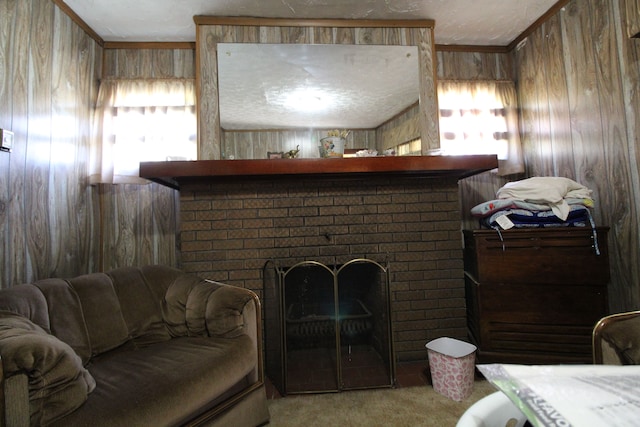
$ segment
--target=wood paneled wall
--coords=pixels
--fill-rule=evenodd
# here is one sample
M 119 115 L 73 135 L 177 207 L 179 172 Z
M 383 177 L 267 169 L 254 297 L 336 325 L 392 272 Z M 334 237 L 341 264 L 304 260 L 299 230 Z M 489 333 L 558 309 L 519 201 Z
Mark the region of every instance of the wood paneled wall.
M 99 222 L 97 214 L 98 200 L 88 184 L 87 175 L 91 116 L 97 92 L 102 49 L 49 0 L 2 0 L 0 4 L 0 126 L 16 133 L 12 153 L 0 152 L 0 281 L 2 288 L 51 276 L 63 277 L 93 271 L 98 263 Z
M 626 6 L 626 15 L 627 35 L 630 37 L 640 38 L 640 0 L 625 0 Z
M 179 263 L 179 248 L 177 235 L 179 228 L 179 192 L 159 184 L 151 183 L 147 185 L 137 185 L 133 184 L 117 185 L 104 184 L 99 186 L 102 225 L 101 232 L 102 237 L 101 268 L 105 270 L 128 265 L 162 264 L 177 267 Z M 170 77 L 195 78 L 195 53 L 193 49 L 143 49 L 127 48 L 115 49 L 105 48 L 104 53 L 104 77 L 139 78 L 165 78 Z
M 103 76 L 106 78 L 110 77 L 133 78 L 195 78 L 195 49 L 149 48 L 145 49 L 133 48 L 105 48 L 104 53 L 104 63 Z
M 177 242 L 177 236 L 179 212 L 179 192 L 158 184 L 152 183 L 147 185 L 122 184 L 114 185 L 105 183 L 95 187 L 99 193 L 101 225 L 101 263 L 99 270 L 104 271 L 123 266 L 138 266 L 150 264 L 160 264 L 177 267 L 179 262 L 179 248 Z
M 237 131 L 222 129 L 221 135 L 222 145 L 221 158 L 250 159 L 265 159 L 268 152 L 286 152 L 290 150 L 299 149 L 299 158 L 315 158 L 320 156 L 318 148 L 321 139 L 327 136 L 327 132 L 333 129 L 309 128 L 308 129 Z M 419 108 L 415 105 L 374 129 L 351 129 L 346 139 L 345 149 L 373 149 L 381 153 L 386 149 L 420 137 Z
M 592 189 L 596 203 L 595 216 L 597 224 L 611 227 L 609 246 L 612 279 L 609 293 L 610 307 L 613 312 L 640 308 L 640 172 L 639 168 L 640 92 L 640 40 L 627 38 L 625 0 L 573 0 L 522 43 L 516 53 L 517 82 L 521 109 L 521 128 L 528 176 L 564 176 L 575 180 Z
M 381 153 L 385 150 L 393 148 L 399 145 L 421 137 L 419 122 L 420 110 L 419 105 L 413 105 L 384 123 L 376 129 L 377 150 Z
M 451 50 L 439 50 L 436 55 L 437 63 L 437 78 L 441 80 L 515 80 L 515 73 L 513 57 L 512 53 L 476 52 L 467 52 Z
M 49 0 L 0 1 L 0 127 L 14 131 L 15 141 L 12 153 L 0 152 L 0 286 L 5 287 L 49 277 L 68 277 L 122 266 L 155 263 L 177 266 L 178 193 L 153 183 L 145 186 L 123 185 L 89 186 L 87 173 L 92 116 L 102 71 L 108 77 L 194 77 L 194 49 L 104 49 Z
M 310 129 L 238 131 L 222 131 L 222 158 L 249 159 L 262 159 L 267 158 L 267 152 L 287 152 L 296 148 L 300 150 L 298 157 L 303 158 L 316 158 L 320 156 L 318 147 L 320 139 L 326 137 L 328 129 L 308 128 Z M 346 139 L 346 148 L 376 148 L 376 135 L 375 130 L 352 130 Z

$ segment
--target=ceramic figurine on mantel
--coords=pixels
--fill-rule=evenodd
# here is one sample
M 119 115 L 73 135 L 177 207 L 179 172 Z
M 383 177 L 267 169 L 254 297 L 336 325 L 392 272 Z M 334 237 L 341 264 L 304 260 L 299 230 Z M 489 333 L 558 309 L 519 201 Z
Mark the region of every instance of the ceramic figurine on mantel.
M 297 158 L 299 151 L 300 151 L 299 146 L 298 144 L 295 149 L 285 152 L 283 156 L 284 158 L 291 159 Z
M 319 147 L 320 157 L 342 158 L 344 154 L 344 149 L 346 141 L 346 137 L 349 135 L 350 131 L 346 130 L 332 130 L 327 132 L 328 136 L 320 140 L 321 145 Z

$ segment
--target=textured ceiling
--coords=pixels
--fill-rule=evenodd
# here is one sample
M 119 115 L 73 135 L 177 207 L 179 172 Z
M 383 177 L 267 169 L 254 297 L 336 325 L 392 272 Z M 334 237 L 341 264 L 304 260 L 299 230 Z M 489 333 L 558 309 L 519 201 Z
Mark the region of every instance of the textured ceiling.
M 292 18 L 388 19 L 432 19 L 436 20 L 435 35 L 436 44 L 507 45 L 554 5 L 559 0 L 242 0 L 66 0 L 67 5 L 106 41 L 195 41 L 194 15 L 238 16 Z

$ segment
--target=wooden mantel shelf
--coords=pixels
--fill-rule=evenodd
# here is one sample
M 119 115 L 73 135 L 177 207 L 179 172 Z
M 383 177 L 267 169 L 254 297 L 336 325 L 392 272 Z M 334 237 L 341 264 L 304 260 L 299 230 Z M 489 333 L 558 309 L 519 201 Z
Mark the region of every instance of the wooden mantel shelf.
M 408 175 L 424 177 L 450 177 L 463 178 L 496 168 L 498 164 L 496 155 L 471 155 L 467 156 L 418 156 L 339 158 L 270 159 L 250 160 L 209 160 L 187 161 L 147 162 L 140 163 L 140 176 L 167 186 L 178 189 L 181 183 L 203 181 L 221 181 L 226 178 L 249 177 L 297 177 L 308 176 L 347 177 L 361 175 Z

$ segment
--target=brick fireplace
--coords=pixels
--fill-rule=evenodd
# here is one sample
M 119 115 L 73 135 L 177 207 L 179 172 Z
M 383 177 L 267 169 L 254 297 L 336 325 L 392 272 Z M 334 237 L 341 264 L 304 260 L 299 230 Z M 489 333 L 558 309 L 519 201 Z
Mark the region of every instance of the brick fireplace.
M 466 340 L 466 327 L 460 213 L 456 178 L 404 176 L 335 177 L 253 177 L 213 182 L 181 182 L 180 219 L 181 268 L 207 278 L 252 289 L 262 298 L 263 268 L 270 259 L 290 265 L 309 259 L 328 264 L 343 263 L 359 256 L 390 263 L 390 271 L 392 320 L 396 361 L 426 360 L 425 342 L 443 335 Z

